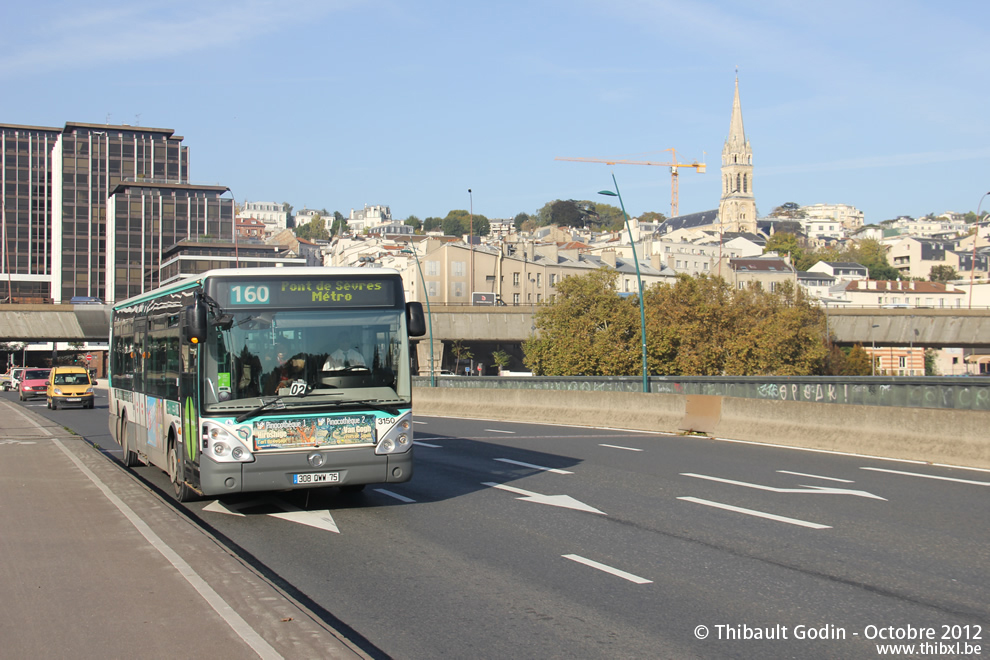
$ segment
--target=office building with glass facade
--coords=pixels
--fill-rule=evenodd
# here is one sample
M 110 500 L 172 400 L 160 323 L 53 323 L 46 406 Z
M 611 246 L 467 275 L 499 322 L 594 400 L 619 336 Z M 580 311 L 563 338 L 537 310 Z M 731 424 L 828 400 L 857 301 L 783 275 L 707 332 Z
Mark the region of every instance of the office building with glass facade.
M 74 298 L 99 299 L 111 303 L 160 285 L 162 253 L 186 238 L 231 242 L 234 230 L 234 202 L 226 187 L 189 184 L 189 150 L 172 129 L 67 122 L 63 128 L 0 124 L 0 210 L 3 214 L 0 235 L 0 276 L 4 284 L 0 299 L 9 298 L 14 302 L 67 302 Z

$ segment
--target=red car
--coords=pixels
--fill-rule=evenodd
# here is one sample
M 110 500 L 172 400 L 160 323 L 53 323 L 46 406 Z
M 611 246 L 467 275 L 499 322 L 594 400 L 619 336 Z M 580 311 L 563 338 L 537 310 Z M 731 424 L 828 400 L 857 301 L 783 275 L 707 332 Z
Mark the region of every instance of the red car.
M 23 371 L 18 388 L 20 401 L 24 401 L 31 398 L 45 398 L 47 395 L 47 387 L 50 374 L 50 369 L 38 369 L 28 368 Z

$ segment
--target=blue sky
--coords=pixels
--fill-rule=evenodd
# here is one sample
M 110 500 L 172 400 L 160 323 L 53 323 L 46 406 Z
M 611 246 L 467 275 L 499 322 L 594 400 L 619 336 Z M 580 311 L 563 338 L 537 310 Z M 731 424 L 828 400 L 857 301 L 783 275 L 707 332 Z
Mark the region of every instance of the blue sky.
M 629 214 L 671 211 L 668 168 L 559 162 L 555 156 L 667 161 L 672 147 L 681 161 L 706 160 L 707 174 L 684 169 L 679 177 L 681 214 L 717 208 L 721 150 L 728 131 L 737 66 L 746 133 L 754 152 L 754 191 L 761 216 L 783 203 L 849 203 L 863 210 L 868 224 L 903 215 L 974 211 L 990 187 L 990 3 L 983 1 L 841 0 L 825 3 L 773 0 L 756 3 L 677 0 L 533 0 L 480 3 L 469 1 L 322 0 L 125 2 L 38 0 L 6 6 L 0 53 L 0 122 L 61 127 L 68 121 L 173 128 L 191 150 L 191 181 L 229 186 L 237 201 L 271 201 L 344 213 L 367 204 L 390 205 L 394 218 L 444 216 L 452 209 L 468 209 L 495 219 L 533 212 L 554 199 L 596 199 L 615 173 Z

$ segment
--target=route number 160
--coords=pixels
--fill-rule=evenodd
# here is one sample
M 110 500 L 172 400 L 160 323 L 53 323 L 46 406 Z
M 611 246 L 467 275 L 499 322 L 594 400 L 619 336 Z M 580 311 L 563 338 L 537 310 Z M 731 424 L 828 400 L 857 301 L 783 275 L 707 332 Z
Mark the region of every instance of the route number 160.
M 236 285 L 231 288 L 231 304 L 268 304 L 270 297 L 270 291 L 268 286 L 260 285 Z

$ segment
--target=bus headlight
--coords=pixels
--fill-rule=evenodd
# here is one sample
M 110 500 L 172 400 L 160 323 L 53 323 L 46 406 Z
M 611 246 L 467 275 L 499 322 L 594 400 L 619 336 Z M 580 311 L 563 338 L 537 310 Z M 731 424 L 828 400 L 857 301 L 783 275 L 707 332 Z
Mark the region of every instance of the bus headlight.
M 254 457 L 250 450 L 238 436 L 219 424 L 207 421 L 203 423 L 204 439 L 204 453 L 208 453 L 213 459 L 219 462 L 253 462 Z
M 411 414 L 407 413 L 398 419 L 396 423 L 392 425 L 390 429 L 381 436 L 374 452 L 379 455 L 407 452 L 412 447 L 413 441 L 413 435 L 411 418 Z

